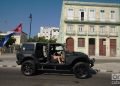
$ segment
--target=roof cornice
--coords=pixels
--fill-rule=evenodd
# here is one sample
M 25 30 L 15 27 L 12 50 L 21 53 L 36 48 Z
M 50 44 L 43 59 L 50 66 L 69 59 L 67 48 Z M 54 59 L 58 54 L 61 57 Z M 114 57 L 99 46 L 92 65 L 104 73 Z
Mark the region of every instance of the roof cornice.
M 67 5 L 74 5 L 87 6 L 95 6 L 100 7 L 98 6 L 109 7 L 116 7 L 120 8 L 120 4 L 113 3 L 115 4 L 111 3 L 106 3 L 92 2 L 88 2 L 74 1 L 70 1 L 64 0 L 64 4 Z

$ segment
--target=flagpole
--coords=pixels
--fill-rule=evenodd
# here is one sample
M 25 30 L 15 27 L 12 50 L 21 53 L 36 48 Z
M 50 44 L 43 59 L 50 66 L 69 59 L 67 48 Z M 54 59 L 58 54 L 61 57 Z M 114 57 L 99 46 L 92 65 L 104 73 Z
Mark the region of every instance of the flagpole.
M 29 17 L 30 19 L 30 29 L 29 36 L 29 40 L 31 37 L 31 29 L 32 19 L 32 15 L 31 12 Z

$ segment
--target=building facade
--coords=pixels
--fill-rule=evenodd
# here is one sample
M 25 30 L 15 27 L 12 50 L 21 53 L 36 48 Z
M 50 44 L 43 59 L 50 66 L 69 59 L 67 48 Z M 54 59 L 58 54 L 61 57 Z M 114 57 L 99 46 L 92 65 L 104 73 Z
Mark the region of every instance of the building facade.
M 120 56 L 120 4 L 101 3 L 82 2 L 73 0 L 63 0 L 62 10 L 61 14 L 60 27 L 60 34 L 57 42 L 64 43 L 66 44 L 66 48 L 70 51 L 78 51 L 83 52 L 89 55 L 94 56 Z
M 59 28 L 55 27 L 40 27 L 40 32 L 38 33 L 38 37 L 44 37 L 49 40 L 50 39 L 57 39 L 59 34 Z
M 13 36 L 16 40 L 15 43 L 16 45 L 20 45 L 22 43 L 27 42 L 27 34 L 25 32 L 21 32 L 21 33 L 16 34 Z

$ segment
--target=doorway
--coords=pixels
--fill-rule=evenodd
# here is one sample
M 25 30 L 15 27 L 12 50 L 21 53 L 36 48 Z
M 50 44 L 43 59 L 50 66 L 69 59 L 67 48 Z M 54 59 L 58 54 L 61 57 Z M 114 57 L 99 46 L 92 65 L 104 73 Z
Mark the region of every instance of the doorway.
M 116 56 L 116 39 L 110 39 L 110 56 Z
M 95 55 L 95 38 L 90 38 L 89 41 L 89 55 Z
M 102 56 L 106 56 L 106 39 L 99 39 L 99 55 Z
M 66 48 L 69 52 L 73 52 L 74 50 L 74 39 L 72 38 L 67 38 L 66 41 Z

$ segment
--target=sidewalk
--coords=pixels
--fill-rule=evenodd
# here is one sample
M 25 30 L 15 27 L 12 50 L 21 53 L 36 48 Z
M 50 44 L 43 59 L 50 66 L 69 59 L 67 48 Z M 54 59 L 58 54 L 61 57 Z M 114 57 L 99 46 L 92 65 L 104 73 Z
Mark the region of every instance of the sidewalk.
M 105 72 L 116 73 L 120 73 L 120 63 L 110 62 L 112 63 L 105 63 L 99 64 L 95 64 L 93 68 L 94 69 L 98 70 L 100 72 Z
M 6 58 L 16 58 L 16 54 L 12 53 L 13 54 L 6 53 L 8 54 L 4 54 L 0 55 L 0 59 L 3 58 L 1 59 Z
M 99 71 L 100 72 L 105 72 L 116 73 L 120 73 L 120 63 L 118 62 L 112 62 L 100 63 L 96 63 L 95 61 L 95 64 L 93 68 L 94 69 Z M 20 67 L 20 66 L 16 64 L 16 55 L 14 54 L 3 54 L 5 55 L 1 55 L 0 58 L 0 67 Z M 104 60 L 108 59 L 111 60 L 111 61 L 115 59 L 120 60 L 120 57 L 95 57 L 96 60 L 102 59 L 102 60 L 106 59 Z
M 0 67 L 19 67 L 21 66 L 17 65 L 16 60 L 16 55 L 14 54 L 3 54 L 1 55 L 0 56 Z
M 120 59 L 120 57 L 115 57 L 103 56 L 90 56 L 90 58 L 101 59 L 110 59 L 108 60 L 116 59 Z
M 103 56 L 99 56 L 93 57 L 95 56 L 92 57 L 92 56 L 89 58 L 95 58 L 97 62 L 97 60 L 100 60 L 104 61 L 107 60 L 111 60 L 111 62 L 101 63 L 97 63 L 95 62 L 95 64 L 93 68 L 94 69 L 98 70 L 100 72 L 105 72 L 116 73 L 120 73 L 120 63 L 118 62 L 114 62 L 114 60 L 116 60 L 120 61 L 120 57 L 109 57 Z M 112 63 L 112 61 L 113 61 L 113 62 Z

